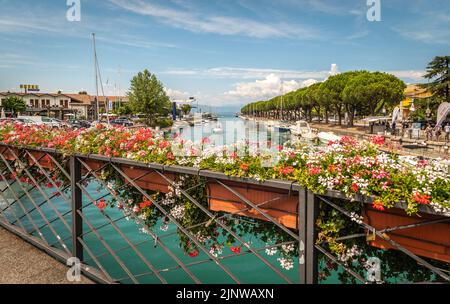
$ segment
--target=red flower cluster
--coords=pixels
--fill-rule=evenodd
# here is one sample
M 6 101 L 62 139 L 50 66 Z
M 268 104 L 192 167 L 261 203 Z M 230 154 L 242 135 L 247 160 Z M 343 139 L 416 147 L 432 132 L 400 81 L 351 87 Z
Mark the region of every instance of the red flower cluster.
M 280 173 L 280 174 L 285 175 L 289 175 L 293 173 L 294 172 L 294 168 L 291 166 L 287 166 L 289 167 L 282 167 L 276 168 L 274 169 Z
M 310 175 L 316 175 L 320 174 L 322 170 L 320 169 L 322 168 L 318 167 L 312 166 L 309 170 Z
M 380 201 L 376 200 L 375 202 L 374 200 L 373 207 L 378 210 L 383 211 L 385 210 L 384 203 Z
M 249 165 L 245 163 L 243 163 L 242 165 L 241 163 L 240 169 L 244 171 L 247 171 L 249 169 Z
M 153 204 L 152 202 L 148 201 L 143 201 L 143 202 L 139 204 L 139 206 L 142 210 L 143 209 L 147 207 L 151 207 Z
M 240 254 L 241 252 L 241 248 L 243 247 L 239 246 L 232 246 L 234 247 L 230 247 L 230 250 L 235 254 Z
M 194 250 L 192 251 L 191 251 L 188 253 L 189 257 L 194 258 L 198 256 L 199 255 L 199 251 L 198 250 Z
M 97 201 L 96 205 L 98 208 L 98 209 L 102 210 L 106 208 L 106 206 L 107 206 L 105 201 L 103 200 L 102 200 L 98 202 Z
M 431 196 L 423 194 L 421 194 L 417 192 L 413 196 L 413 200 L 419 204 L 427 205 L 431 203 L 430 202 Z
M 371 142 L 376 145 L 379 145 L 380 146 L 385 144 L 385 138 L 382 136 L 376 136 L 371 138 Z

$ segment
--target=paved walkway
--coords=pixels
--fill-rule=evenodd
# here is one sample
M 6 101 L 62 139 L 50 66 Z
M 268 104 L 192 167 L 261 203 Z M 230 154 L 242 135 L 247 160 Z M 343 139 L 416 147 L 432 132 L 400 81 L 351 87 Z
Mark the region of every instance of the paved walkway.
M 67 267 L 25 241 L 0 227 L 0 284 L 72 284 L 66 279 Z M 91 281 L 83 277 L 80 284 L 92 284 Z

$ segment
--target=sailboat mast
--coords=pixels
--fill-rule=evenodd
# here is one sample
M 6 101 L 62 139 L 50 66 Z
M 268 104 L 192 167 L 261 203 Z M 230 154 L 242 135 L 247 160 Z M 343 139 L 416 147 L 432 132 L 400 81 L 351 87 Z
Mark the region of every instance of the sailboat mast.
M 101 121 L 99 120 L 100 114 L 99 100 L 98 83 L 98 71 L 97 66 L 98 68 L 97 59 L 96 48 L 95 33 L 92 33 L 93 41 L 94 59 L 95 78 L 96 90 L 96 107 L 97 117 L 97 121 Z
M 283 121 L 283 82 L 281 79 L 281 99 L 280 114 L 280 120 Z

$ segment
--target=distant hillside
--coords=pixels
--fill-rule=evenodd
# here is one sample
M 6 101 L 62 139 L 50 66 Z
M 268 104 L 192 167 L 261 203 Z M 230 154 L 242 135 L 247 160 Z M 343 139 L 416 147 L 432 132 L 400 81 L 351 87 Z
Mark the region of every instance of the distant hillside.
M 234 114 L 240 112 L 241 108 L 245 105 L 243 104 L 241 105 L 229 105 L 217 107 L 218 106 L 200 105 L 199 104 L 200 111 L 203 112 L 210 112 L 223 115 L 228 114 Z M 195 112 L 195 109 L 192 111 Z

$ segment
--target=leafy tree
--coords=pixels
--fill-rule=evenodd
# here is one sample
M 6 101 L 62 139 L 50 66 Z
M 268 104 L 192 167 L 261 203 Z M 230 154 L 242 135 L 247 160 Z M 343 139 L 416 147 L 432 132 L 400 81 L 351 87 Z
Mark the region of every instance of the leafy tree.
M 133 110 L 130 104 L 128 103 L 126 103 L 124 104 L 115 110 L 115 114 L 120 115 L 118 116 L 129 115 L 133 114 Z
M 192 106 L 188 104 L 183 105 L 181 107 L 181 111 L 186 115 L 187 115 L 191 112 L 192 108 Z
M 437 56 L 428 64 L 427 68 L 427 72 L 424 76 L 427 80 L 432 80 L 430 83 L 422 85 L 427 88 L 428 88 L 438 97 L 440 97 L 448 101 L 450 100 L 450 56 Z
M 21 98 L 15 96 L 11 96 L 2 101 L 2 105 L 3 109 L 8 112 L 11 112 L 13 116 L 17 114 L 17 113 L 21 113 L 25 111 L 27 107 L 25 101 Z
M 349 119 L 348 125 L 353 127 L 355 114 L 357 112 L 361 115 L 374 115 L 380 112 L 385 107 L 390 108 L 399 103 L 404 97 L 404 90 L 406 86 L 403 81 L 392 75 L 378 72 L 372 73 L 366 71 L 362 71 L 350 78 L 342 94 L 343 99 Z
M 170 101 L 161 82 L 157 79 L 155 75 L 150 73 L 147 69 L 142 72 L 139 72 L 131 81 L 131 86 L 129 94 L 130 105 L 134 112 L 138 113 L 147 114 L 149 122 L 154 121 L 158 115 L 167 115 L 170 111 Z

